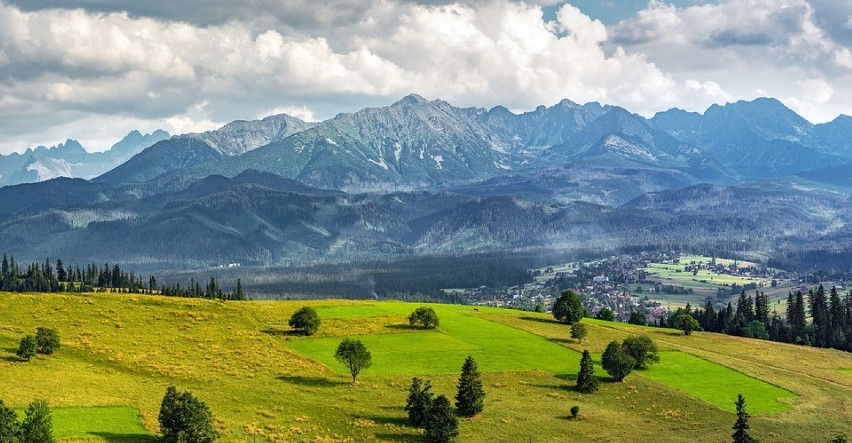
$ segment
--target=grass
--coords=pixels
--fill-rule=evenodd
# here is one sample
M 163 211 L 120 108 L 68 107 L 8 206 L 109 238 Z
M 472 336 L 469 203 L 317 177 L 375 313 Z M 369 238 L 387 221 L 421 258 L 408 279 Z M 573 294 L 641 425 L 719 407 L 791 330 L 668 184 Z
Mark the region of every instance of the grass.
M 53 427 L 55 431 L 54 436 L 59 439 L 102 437 L 113 440 L 120 439 L 137 441 L 149 439 L 153 437 L 142 425 L 140 421 L 140 414 L 137 409 L 129 407 L 61 407 L 51 409 Z M 18 410 L 18 415 L 23 419 L 25 410 Z
M 543 314 L 497 309 L 434 305 L 442 322 L 438 331 L 407 330 L 405 317 L 419 304 L 340 301 L 272 302 L 222 302 L 114 294 L 71 295 L 53 294 L 0 294 L 0 399 L 19 410 L 36 398 L 46 398 L 54 408 L 61 442 L 144 441 L 146 433 L 156 434 L 159 404 L 168 384 L 191 391 L 210 406 L 223 442 L 260 441 L 419 441 L 423 433 L 406 425 L 403 407 L 412 374 L 430 379 L 435 393 L 453 397 L 463 355 L 479 355 L 487 398 L 483 415 L 460 421 L 460 441 L 646 441 L 665 442 L 726 440 L 735 417 L 726 403 L 735 401 L 727 391 L 707 392 L 719 398 L 704 398 L 640 372 L 632 374 L 622 383 L 602 383 L 600 392 L 588 396 L 571 391 L 580 350 L 600 353 L 609 341 L 638 333 L 649 334 L 665 352 L 677 351 L 731 370 L 708 377 L 701 371 L 697 383 L 716 383 L 734 373 L 761 380 L 797 395 L 782 400 L 790 409 L 761 413 L 757 396 L 748 398 L 753 434 L 762 441 L 826 441 L 841 431 L 852 436 L 852 377 L 837 368 L 852 368 L 852 354 L 706 333 L 684 337 L 668 331 L 586 319 L 590 332 L 582 344 L 569 339 L 568 327 Z M 376 357 L 375 366 L 363 372 L 355 385 L 329 360 L 330 352 L 315 350 L 323 340 L 335 345 L 343 335 L 365 339 Z M 122 410 L 135 418 L 138 410 L 142 429 L 76 430 L 60 422 L 59 412 L 65 410 Z M 19 339 L 39 326 L 52 327 L 60 332 L 63 346 L 55 355 L 21 363 L 13 355 Z M 318 337 L 308 338 L 291 335 L 286 326 L 289 316 L 303 305 L 316 307 L 323 322 Z M 422 359 L 405 369 L 406 362 L 393 349 L 408 348 Z M 580 404 L 583 421 L 567 420 L 569 407 Z M 447 347 L 456 349 L 445 357 L 438 351 Z M 112 422 L 131 423 L 117 413 Z
M 778 400 L 785 398 L 794 398 L 795 394 L 761 380 L 746 375 L 719 364 L 682 352 L 661 352 L 660 362 L 640 373 L 644 376 L 685 392 L 723 409 L 735 412 L 734 403 L 729 400 L 741 393 L 747 398 L 748 410 L 752 415 L 789 410 L 791 406 Z

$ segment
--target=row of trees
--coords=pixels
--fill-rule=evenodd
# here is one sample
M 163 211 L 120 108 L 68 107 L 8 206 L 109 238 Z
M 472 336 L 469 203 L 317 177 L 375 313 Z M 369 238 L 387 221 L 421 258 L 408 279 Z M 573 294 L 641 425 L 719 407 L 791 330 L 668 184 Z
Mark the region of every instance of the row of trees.
M 801 291 L 788 294 L 785 320 L 775 312 L 770 313 L 769 300 L 762 292 L 756 292 L 754 297 L 741 293 L 734 308 L 732 302 L 717 312 L 709 300 L 704 308 L 691 309 L 689 305 L 682 309 L 677 310 L 668 322 L 662 322 L 660 326 L 681 327 L 683 321 L 694 319 L 695 323 L 702 330 L 740 336 L 843 350 L 852 352 L 852 291 L 842 299 L 834 286 L 828 295 L 821 284 L 816 290 L 809 291 L 807 302 Z M 806 321 L 809 313 L 812 322 Z

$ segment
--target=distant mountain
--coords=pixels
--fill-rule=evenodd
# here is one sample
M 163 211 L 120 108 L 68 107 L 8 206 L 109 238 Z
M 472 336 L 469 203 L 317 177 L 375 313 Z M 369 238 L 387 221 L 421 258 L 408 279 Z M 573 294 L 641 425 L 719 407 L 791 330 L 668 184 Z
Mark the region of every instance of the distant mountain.
M 852 117 L 845 115 L 841 115 L 831 122 L 815 125 L 812 132 L 812 140 L 815 145 L 820 147 L 826 153 L 852 159 Z
M 93 180 L 100 183 L 142 183 L 166 173 L 191 167 L 245 153 L 256 148 L 282 139 L 313 126 L 313 124 L 285 114 L 281 114 L 254 121 L 236 121 L 228 124 L 217 130 L 176 136 L 158 143 L 131 158 L 125 163 Z
M 0 156 L 0 186 L 43 181 L 59 177 L 65 177 L 89 179 L 101 174 L 123 163 L 137 153 L 159 141 L 169 138 L 168 132 L 159 130 L 144 135 L 135 129 L 105 152 L 88 153 L 78 141 L 69 139 L 65 142 L 50 148 L 40 146 L 34 149 L 28 149 L 25 153 Z

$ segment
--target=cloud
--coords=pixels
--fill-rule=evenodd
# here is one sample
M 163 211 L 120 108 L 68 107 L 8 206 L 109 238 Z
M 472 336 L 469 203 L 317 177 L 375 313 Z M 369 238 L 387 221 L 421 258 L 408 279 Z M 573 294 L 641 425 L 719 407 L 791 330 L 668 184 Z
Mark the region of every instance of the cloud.
M 732 96 L 723 90 L 718 83 L 711 81 L 699 82 L 693 79 L 690 79 L 685 82 L 685 86 L 688 90 L 705 94 L 707 96 L 715 102 L 720 102 L 724 103 L 732 101 Z

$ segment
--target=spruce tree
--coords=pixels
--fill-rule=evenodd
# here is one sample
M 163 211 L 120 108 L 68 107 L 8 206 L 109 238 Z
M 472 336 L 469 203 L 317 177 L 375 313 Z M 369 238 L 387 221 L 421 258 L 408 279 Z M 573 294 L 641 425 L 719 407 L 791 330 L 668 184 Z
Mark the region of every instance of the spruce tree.
M 0 400 L 0 443 L 16 443 L 20 442 L 20 434 L 21 430 L 18 421 L 17 415 L 14 410 L 6 406 L 2 400 Z
M 597 379 L 594 375 L 594 366 L 590 354 L 588 350 L 584 350 L 583 353 L 580 364 L 580 369 L 578 375 L 575 389 L 580 392 L 589 393 L 596 391 L 598 388 L 598 383 Z
M 25 413 L 25 417 L 21 425 L 22 435 L 22 441 L 29 443 L 54 443 L 51 412 L 46 401 L 42 400 L 37 400 L 30 404 Z
M 844 332 L 845 316 L 845 310 L 838 293 L 836 287 L 832 287 L 829 299 L 829 323 L 828 342 L 825 346 L 829 346 L 843 350 L 845 338 Z
M 737 419 L 732 428 L 734 432 L 732 435 L 733 443 L 756 443 L 757 441 L 750 436 L 748 432 L 750 428 L 748 423 L 749 415 L 746 410 L 745 399 L 742 394 L 739 394 L 736 402 Z
M 406 404 L 404 409 L 408 414 L 410 423 L 414 426 L 419 427 L 424 425 L 433 402 L 433 395 L 430 391 L 431 385 L 429 381 L 424 382 L 417 377 L 413 377 Z
M 468 355 L 463 365 L 461 375 L 459 379 L 455 405 L 460 416 L 473 416 L 483 411 L 484 406 L 484 401 L 485 395 L 478 366 L 474 359 Z
M 445 395 L 440 395 L 434 401 L 430 409 L 424 424 L 426 438 L 431 442 L 440 443 L 447 443 L 453 441 L 458 434 L 458 420 L 452 411 L 449 399 Z
M 823 285 L 819 285 L 818 289 L 810 293 L 809 301 L 814 332 L 814 345 L 820 347 L 827 347 L 829 339 L 830 321 L 827 301 Z

